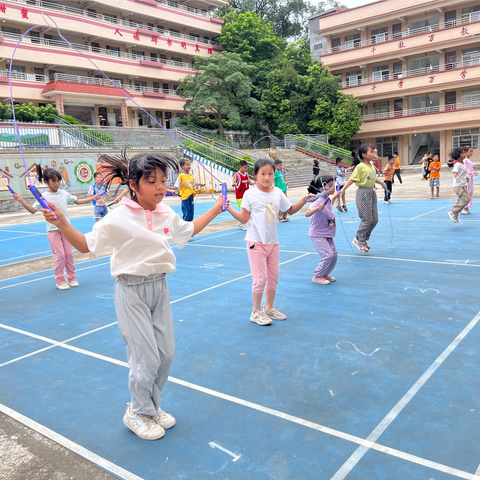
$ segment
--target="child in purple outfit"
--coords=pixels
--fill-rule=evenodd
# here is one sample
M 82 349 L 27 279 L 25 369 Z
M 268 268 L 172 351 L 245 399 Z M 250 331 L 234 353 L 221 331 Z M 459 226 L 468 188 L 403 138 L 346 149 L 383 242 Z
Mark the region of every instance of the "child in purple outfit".
M 335 189 L 333 176 L 325 176 L 317 177 L 315 184 L 316 190 L 322 194 L 319 198 L 315 200 L 305 214 L 306 217 L 312 217 L 309 232 L 311 239 L 321 258 L 315 271 L 312 280 L 313 283 L 326 285 L 336 281 L 335 277 L 329 275 L 335 267 L 337 261 L 338 255 L 334 242 L 334 238 L 336 231 L 335 215 L 332 210 L 332 205 L 331 200 L 324 205 L 325 200 Z

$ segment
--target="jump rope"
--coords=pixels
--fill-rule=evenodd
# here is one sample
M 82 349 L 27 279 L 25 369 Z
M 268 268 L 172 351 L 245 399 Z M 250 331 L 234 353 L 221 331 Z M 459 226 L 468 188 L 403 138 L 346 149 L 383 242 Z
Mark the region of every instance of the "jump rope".
M 18 143 L 18 147 L 23 163 L 28 181 L 28 189 L 42 207 L 54 213 L 48 203 L 35 186 L 35 182 L 31 181 L 23 152 L 22 144 L 15 113 L 13 92 L 12 79 L 12 69 L 14 57 L 19 46 L 24 37 L 32 30 L 41 27 L 55 28 L 60 38 L 65 41 L 67 45 L 78 53 L 93 65 L 97 71 L 101 73 L 121 94 L 132 102 L 150 118 L 156 124 L 178 144 L 183 147 L 184 151 L 193 159 L 213 178 L 221 184 L 223 198 L 222 211 L 226 211 L 227 189 L 227 183 L 220 180 L 199 161 L 195 159 L 193 153 L 184 145 L 180 142 L 154 117 L 134 100 L 125 90 L 120 87 L 101 69 L 97 66 L 95 62 L 78 49 L 65 38 L 54 20 L 48 15 L 42 12 L 42 19 L 46 22 L 42 25 L 36 25 L 29 28 L 19 39 L 16 44 L 11 56 L 9 70 L 9 86 L 14 128 Z M 8 184 L 9 189 L 13 196 L 15 193 Z

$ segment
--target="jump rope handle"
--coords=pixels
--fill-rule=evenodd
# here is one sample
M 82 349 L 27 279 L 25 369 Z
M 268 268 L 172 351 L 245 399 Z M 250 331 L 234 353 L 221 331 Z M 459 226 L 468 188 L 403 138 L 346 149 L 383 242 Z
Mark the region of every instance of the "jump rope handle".
M 15 195 L 16 192 L 11 188 L 9 184 L 7 184 L 7 188 L 8 188 L 12 195 Z
M 38 189 L 32 184 L 27 187 L 31 193 L 44 209 L 46 209 L 54 213 L 54 211 L 48 204 L 48 203 L 38 190 Z M 56 213 L 54 219 L 57 220 L 57 216 Z
M 222 184 L 222 190 L 223 200 L 222 211 L 223 213 L 226 209 L 227 191 L 227 183 L 225 182 L 223 183 Z

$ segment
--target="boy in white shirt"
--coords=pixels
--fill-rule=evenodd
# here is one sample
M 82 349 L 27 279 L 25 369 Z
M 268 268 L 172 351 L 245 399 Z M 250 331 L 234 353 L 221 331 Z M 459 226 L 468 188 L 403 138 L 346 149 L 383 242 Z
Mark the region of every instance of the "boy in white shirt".
M 467 173 L 467 169 L 463 162 L 467 152 L 461 148 L 455 148 L 450 155 L 455 162 L 452 172 L 453 174 L 453 187 L 454 191 L 457 196 L 457 202 L 452 207 L 451 211 L 447 212 L 452 222 L 459 223 L 458 215 L 462 210 L 470 201 L 470 196 L 467 189 L 467 184 L 468 180 Z

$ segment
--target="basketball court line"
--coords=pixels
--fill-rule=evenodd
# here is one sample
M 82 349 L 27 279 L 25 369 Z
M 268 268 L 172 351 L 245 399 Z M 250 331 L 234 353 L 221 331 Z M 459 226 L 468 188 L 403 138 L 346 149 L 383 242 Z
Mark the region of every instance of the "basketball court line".
M 414 220 L 421 217 L 437 211 L 441 210 L 445 208 L 448 208 L 449 205 L 445 205 L 439 208 L 425 213 L 412 218 L 410 218 L 410 220 Z
M 331 480 L 343 479 L 361 459 L 366 452 L 370 449 L 435 470 L 469 480 L 480 480 L 480 476 L 436 462 L 390 447 L 377 443 L 376 439 L 382 434 L 421 388 L 480 320 L 480 311 L 456 338 L 432 364 L 407 392 L 384 419 L 366 439 L 274 409 L 205 387 L 173 377 L 169 376 L 168 380 L 178 385 L 278 418 L 359 445 L 357 450 Z M 65 343 L 74 339 L 61 342 L 9 326 L 0 324 L 1 328 L 49 343 L 51 347 L 41 349 L 28 355 L 29 356 L 42 352 L 49 348 L 59 347 L 103 361 L 123 367 L 128 369 L 128 363 L 81 348 L 72 346 Z M 54 432 L 49 431 L 65 440 L 74 447 L 73 451 L 96 464 L 106 468 L 97 461 L 104 461 L 112 465 L 116 465 L 110 462 Z M 73 338 L 82 337 L 115 324 L 114 322 Z M 23 356 L 0 365 L 1 366 L 20 360 L 27 356 Z M 0 404 L 0 411 L 5 408 L 18 415 L 22 415 Z M 77 447 L 84 450 L 88 456 L 84 456 L 79 452 Z M 125 476 L 125 480 L 139 477 L 131 477 Z M 127 474 L 131 473 L 119 468 Z M 22 423 L 17 417 L 11 416 Z M 349 471 L 341 472 L 342 468 Z M 37 424 L 42 429 L 46 428 Z M 36 430 L 43 434 L 43 431 Z

